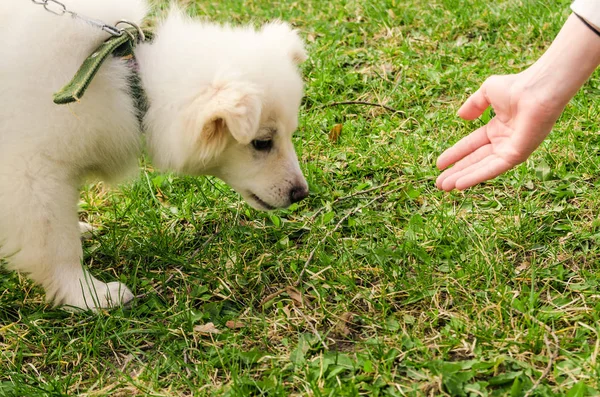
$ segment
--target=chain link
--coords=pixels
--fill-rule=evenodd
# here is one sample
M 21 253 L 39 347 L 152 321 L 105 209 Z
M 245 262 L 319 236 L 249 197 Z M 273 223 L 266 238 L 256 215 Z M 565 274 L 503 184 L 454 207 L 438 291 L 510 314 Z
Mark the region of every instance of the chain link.
M 43 6 L 45 10 L 49 12 L 58 16 L 63 16 L 68 13 L 72 18 L 81 20 L 106 32 L 113 36 L 120 36 L 123 34 L 123 30 L 120 29 L 115 26 L 109 25 L 101 21 L 83 16 L 67 9 L 66 5 L 57 0 L 30 0 L 35 4 Z

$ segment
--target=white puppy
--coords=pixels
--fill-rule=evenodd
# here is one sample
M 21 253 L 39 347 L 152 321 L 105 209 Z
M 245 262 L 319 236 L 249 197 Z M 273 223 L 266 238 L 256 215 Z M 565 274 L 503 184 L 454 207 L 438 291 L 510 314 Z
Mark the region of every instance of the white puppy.
M 109 35 L 96 27 L 66 15 L 54 16 L 29 0 L 10 0 L 0 6 L 0 223 L 0 258 L 4 258 L 9 268 L 25 273 L 44 287 L 48 300 L 80 308 L 108 307 L 130 300 L 133 296 L 126 286 L 116 282 L 106 284 L 92 277 L 81 265 L 82 253 L 77 213 L 78 187 L 89 173 L 112 181 L 135 168 L 143 138 L 129 86 L 133 63 L 113 57 L 106 61 L 79 102 L 67 105 L 54 105 L 52 95 L 71 79 L 81 64 Z M 285 207 L 308 196 L 308 187 L 299 167 L 290 136 L 297 127 L 297 115 L 302 95 L 302 83 L 296 66 L 306 58 L 302 41 L 285 23 L 271 23 L 257 31 L 250 27 L 236 28 L 190 20 L 175 9 L 156 30 L 154 41 L 136 46 L 137 68 L 150 105 L 142 123 L 149 154 L 159 168 L 194 175 L 215 175 L 233 187 L 255 208 L 266 210 Z M 60 0 L 72 11 L 111 24 L 123 19 L 141 23 L 146 13 L 146 4 L 141 0 Z

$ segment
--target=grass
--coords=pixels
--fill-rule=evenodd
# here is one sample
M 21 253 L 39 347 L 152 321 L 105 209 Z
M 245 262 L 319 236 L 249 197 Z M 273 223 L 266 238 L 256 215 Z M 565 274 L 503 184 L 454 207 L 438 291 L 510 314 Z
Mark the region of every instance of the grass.
M 580 396 L 600 394 L 598 354 L 600 349 L 599 198 L 598 75 L 585 85 L 566 110 L 549 139 L 526 163 L 493 181 L 461 193 L 443 193 L 434 188 L 436 156 L 483 121 L 463 122 L 454 115 L 460 104 L 489 74 L 517 72 L 534 61 L 551 41 L 568 15 L 569 1 L 399 0 L 293 1 L 186 1 L 190 13 L 222 21 L 258 22 L 279 18 L 293 22 L 307 41 L 310 59 L 302 66 L 307 88 L 295 142 L 312 196 L 287 210 L 264 214 L 251 209 L 220 181 L 159 174 L 143 161 L 139 180 L 113 190 L 100 183 L 85 187 L 81 197 L 81 217 L 102 229 L 85 244 L 85 263 L 100 279 L 124 281 L 139 297 L 130 308 L 96 314 L 70 313 L 47 306 L 41 290 L 19 275 L 4 271 L 0 278 L 0 395 L 13 396 L 214 396 L 410 396 L 441 395 L 464 396 Z M 383 104 L 399 110 L 396 114 L 377 106 L 333 104 L 346 101 L 365 101 Z M 338 140 L 331 140 L 327 134 L 338 124 L 343 126 Z

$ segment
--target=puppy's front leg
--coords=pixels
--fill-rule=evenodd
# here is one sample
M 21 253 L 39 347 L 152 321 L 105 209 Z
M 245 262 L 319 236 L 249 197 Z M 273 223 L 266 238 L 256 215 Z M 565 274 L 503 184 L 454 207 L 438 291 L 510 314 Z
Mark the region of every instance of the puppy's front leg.
M 81 265 L 82 251 L 80 239 L 80 228 L 77 217 L 76 207 L 78 192 L 73 184 L 49 175 L 39 177 L 28 175 L 11 175 L 9 180 L 0 176 L 0 231 L 0 257 L 6 257 L 9 268 L 28 274 L 34 281 L 45 288 L 47 299 L 55 303 L 83 309 L 106 308 L 124 303 L 132 299 L 133 295 L 126 286 L 118 282 L 104 283 L 91 276 Z

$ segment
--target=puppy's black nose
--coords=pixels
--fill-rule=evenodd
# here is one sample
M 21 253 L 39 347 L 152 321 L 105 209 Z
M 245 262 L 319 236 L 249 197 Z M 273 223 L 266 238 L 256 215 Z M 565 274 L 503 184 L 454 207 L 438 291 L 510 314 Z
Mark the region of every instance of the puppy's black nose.
M 291 203 L 295 203 L 300 201 L 304 199 L 309 195 L 309 191 L 307 187 L 301 186 L 296 186 L 290 190 L 290 199 Z

